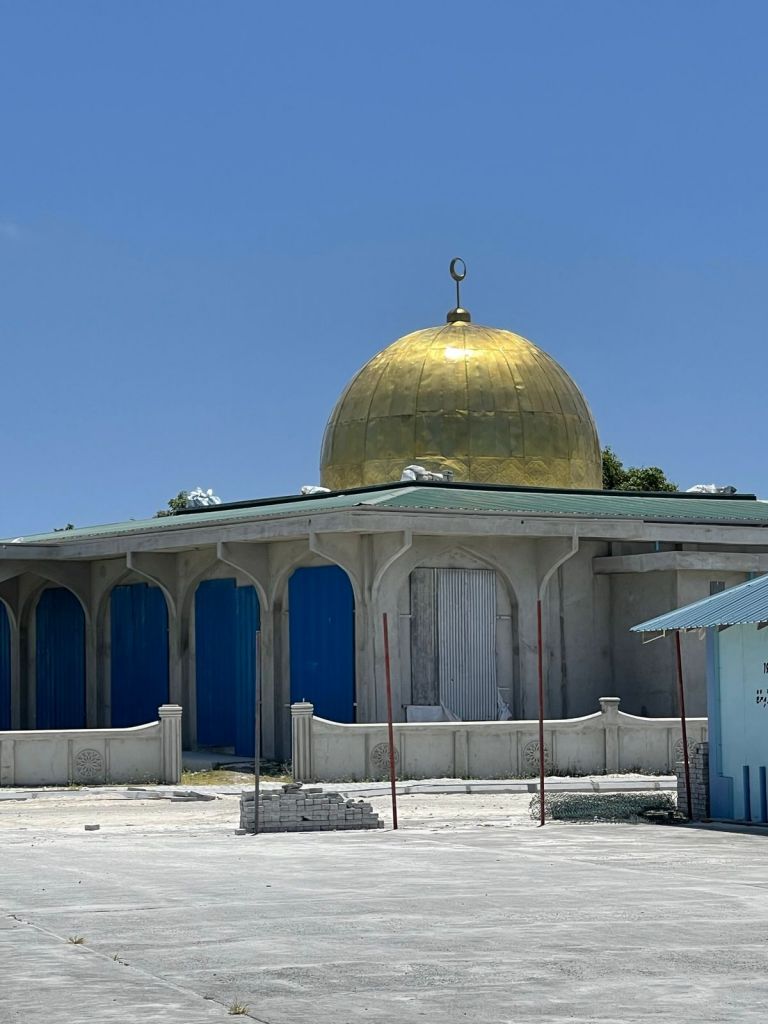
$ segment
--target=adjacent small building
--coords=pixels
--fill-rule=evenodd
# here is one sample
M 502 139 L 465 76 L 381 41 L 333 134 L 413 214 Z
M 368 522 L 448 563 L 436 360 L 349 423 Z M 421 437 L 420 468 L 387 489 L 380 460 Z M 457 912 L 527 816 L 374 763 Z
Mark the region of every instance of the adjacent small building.
M 634 626 L 633 633 L 706 631 L 708 671 L 709 816 L 713 818 L 768 823 L 768 791 L 766 777 L 768 769 L 768 600 L 768 576 L 761 577 Z

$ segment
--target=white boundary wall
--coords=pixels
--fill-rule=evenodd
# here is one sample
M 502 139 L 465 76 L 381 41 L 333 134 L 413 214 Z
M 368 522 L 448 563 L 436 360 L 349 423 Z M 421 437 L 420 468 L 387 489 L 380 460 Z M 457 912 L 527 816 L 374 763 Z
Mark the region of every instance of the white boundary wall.
M 538 721 L 399 723 L 394 724 L 397 775 L 402 778 L 509 778 L 535 776 L 539 768 Z M 545 721 L 545 768 L 548 774 L 573 775 L 626 772 L 673 774 L 675 763 L 682 757 L 681 720 L 673 718 L 643 718 L 619 712 L 619 697 L 599 698 L 600 711 L 582 718 Z M 388 745 L 386 724 L 341 724 L 315 717 L 312 703 L 292 704 L 293 771 L 296 781 L 347 781 L 385 778 L 388 774 Z M 707 738 L 707 718 L 687 719 L 689 749 Z
M 0 732 L 0 786 L 36 786 L 149 782 L 178 783 L 181 775 L 181 707 L 177 705 L 163 705 L 158 710 L 159 720 L 145 725 L 119 729 L 39 730 Z

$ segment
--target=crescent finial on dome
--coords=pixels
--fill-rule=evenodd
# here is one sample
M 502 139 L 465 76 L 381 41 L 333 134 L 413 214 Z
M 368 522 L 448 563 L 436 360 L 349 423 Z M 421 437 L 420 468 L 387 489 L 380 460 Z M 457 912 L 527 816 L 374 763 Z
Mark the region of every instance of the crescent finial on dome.
M 460 296 L 460 284 L 465 279 L 467 271 L 466 265 L 463 259 L 457 257 L 451 260 L 449 271 L 451 276 L 456 284 L 456 307 L 448 312 L 445 320 L 449 323 L 467 323 L 471 322 L 471 316 L 468 310 L 464 309 L 461 305 Z M 459 264 L 462 266 L 460 271 L 456 268 Z

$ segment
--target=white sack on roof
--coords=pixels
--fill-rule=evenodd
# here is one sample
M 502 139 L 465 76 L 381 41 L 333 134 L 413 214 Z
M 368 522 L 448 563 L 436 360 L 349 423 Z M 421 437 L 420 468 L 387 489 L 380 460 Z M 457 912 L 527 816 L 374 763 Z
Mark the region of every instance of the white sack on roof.
M 401 477 L 401 481 L 442 481 L 448 479 L 445 474 L 428 471 L 424 467 L 417 465 L 410 465 L 403 470 Z
M 300 490 L 301 495 L 308 495 L 324 493 L 330 493 L 330 489 L 317 485 L 303 485 Z
M 733 494 L 737 493 L 737 488 L 731 485 L 701 484 L 697 484 L 687 489 L 686 493 L 717 494 Z
M 186 503 L 187 508 L 214 506 L 221 504 L 221 499 L 213 493 L 212 489 L 204 491 L 199 487 L 187 494 Z

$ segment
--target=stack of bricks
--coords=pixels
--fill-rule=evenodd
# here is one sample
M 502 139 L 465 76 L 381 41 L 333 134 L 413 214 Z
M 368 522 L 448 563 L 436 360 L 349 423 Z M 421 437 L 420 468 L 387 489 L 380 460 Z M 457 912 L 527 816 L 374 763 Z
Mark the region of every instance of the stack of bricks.
M 708 757 L 708 742 L 696 743 L 693 753 L 689 757 L 689 766 L 691 790 L 692 820 L 703 820 L 709 816 L 709 780 Z M 677 779 L 677 805 L 680 812 L 687 815 L 687 799 L 684 761 L 676 762 L 675 768 Z
M 324 792 L 319 788 L 303 788 L 295 784 L 288 784 L 280 791 L 261 792 L 259 796 L 259 832 L 291 832 L 349 830 L 383 828 L 384 824 L 370 804 L 360 800 L 347 800 L 337 793 Z M 255 802 L 253 789 L 241 793 L 240 810 L 240 828 L 252 833 L 254 829 L 254 816 Z

